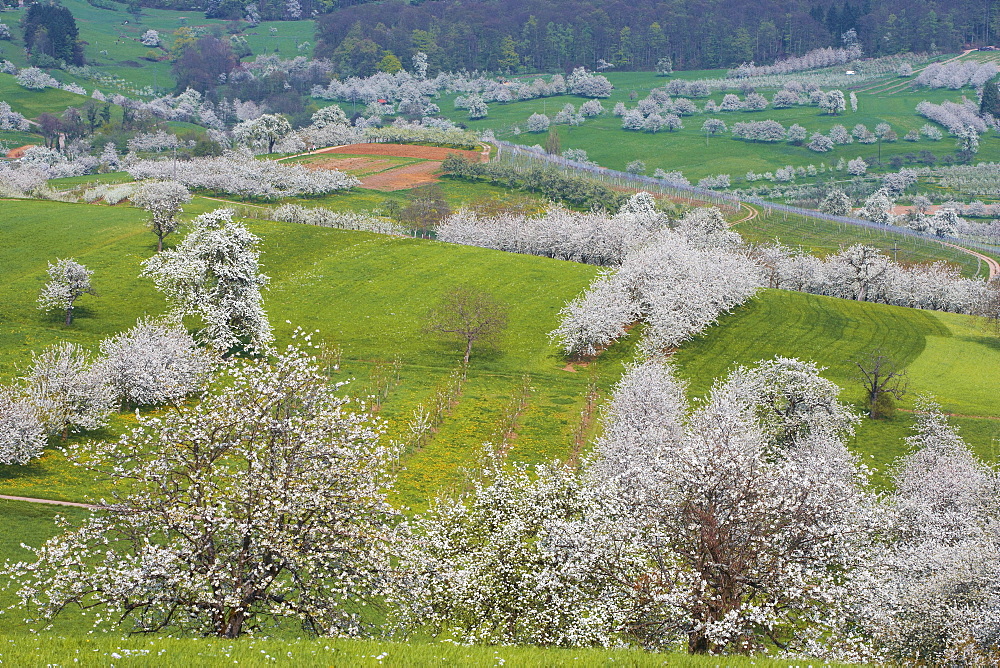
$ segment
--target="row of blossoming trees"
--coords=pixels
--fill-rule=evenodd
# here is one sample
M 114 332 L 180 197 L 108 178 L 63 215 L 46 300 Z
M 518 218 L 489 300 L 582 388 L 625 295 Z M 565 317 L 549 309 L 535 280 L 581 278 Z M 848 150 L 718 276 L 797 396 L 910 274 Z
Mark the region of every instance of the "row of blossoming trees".
M 659 214 L 648 195 L 636 195 L 614 216 L 551 210 L 539 218 L 454 216 L 442 229 L 444 239 L 597 263 L 609 268 L 586 293 L 567 308 L 555 335 L 568 351 L 594 352 L 639 317 L 647 321 L 643 361 L 630 368 L 616 387 L 593 453 L 578 465 L 511 466 L 487 447 L 479 476 L 461 494 L 441 496 L 421 516 L 406 518 L 388 503 L 399 450 L 382 439 L 379 423 L 342 396 L 323 370 L 322 353 L 305 335 L 282 352 L 269 347 L 264 311 L 236 311 L 225 323 L 250 323 L 259 354 L 226 362 L 214 390 L 141 423 L 119 441 L 85 443 L 68 450 L 76 461 L 121 482 L 93 516 L 36 550 L 37 560 L 7 566 L 23 602 L 49 617 L 73 603 L 108 608 L 97 624 L 121 620 L 137 631 L 176 631 L 234 637 L 281 619 L 320 634 L 375 634 L 366 607 L 386 605 L 389 625 L 403 633 L 440 633 L 459 641 L 579 646 L 630 643 L 649 648 L 721 653 L 779 651 L 866 662 L 985 662 L 996 656 L 999 630 L 997 473 L 977 461 L 933 404 L 923 407 L 908 454 L 894 467 L 895 491 L 879 496 L 868 491 L 867 472 L 847 448 L 857 419 L 837 398 L 839 389 L 808 362 L 779 358 L 719 378 L 706 401 L 693 406 L 663 353 L 749 296 L 794 255 L 776 247 L 749 253 L 715 210 L 702 209 L 675 221 Z M 211 300 L 198 273 L 215 254 L 182 258 L 167 250 L 146 265 L 173 303 L 211 322 L 221 306 L 248 302 L 234 293 Z M 878 273 L 860 249 L 843 263 L 857 270 L 823 283 L 847 285 L 851 298 L 876 298 Z M 207 248 L 233 224 L 225 214 L 209 214 L 182 243 Z M 235 234 L 236 246 L 252 245 L 251 238 Z M 223 331 L 219 349 L 233 342 Z
M 993 292 L 984 280 L 963 278 L 948 264 L 901 266 L 869 246 L 854 245 L 824 259 L 777 244 L 749 248 L 725 223 L 719 210 L 701 208 L 673 222 L 657 210 L 651 197 L 641 192 L 612 216 L 597 213 L 579 214 L 555 207 L 541 216 L 506 214 L 488 219 L 464 211 L 452 216 L 439 225 L 438 237 L 446 241 L 585 262 L 609 267 L 582 296 L 567 305 L 554 335 L 568 355 L 592 355 L 624 334 L 630 324 L 640 319 L 647 323 L 645 345 L 651 353 L 674 347 L 716 320 L 719 315 L 748 300 L 759 287 L 781 288 L 850 299 L 965 313 L 987 312 Z

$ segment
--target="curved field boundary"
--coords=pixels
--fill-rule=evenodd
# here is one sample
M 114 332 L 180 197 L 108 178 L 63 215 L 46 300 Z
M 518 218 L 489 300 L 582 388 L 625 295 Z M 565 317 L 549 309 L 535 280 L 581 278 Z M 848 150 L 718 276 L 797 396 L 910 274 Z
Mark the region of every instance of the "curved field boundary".
M 921 239 L 952 247 L 982 260 L 987 256 L 970 249 L 969 246 L 985 252 L 1000 255 L 1000 246 L 969 241 L 953 237 L 939 237 L 906 228 L 882 224 L 857 218 L 826 214 L 819 211 L 776 203 L 753 197 L 740 198 L 730 193 L 705 189 L 694 186 L 672 183 L 651 177 L 638 175 L 586 164 L 531 150 L 527 147 L 500 140 L 492 140 L 497 147 L 496 159 L 505 154 L 517 156 L 521 163 L 545 162 L 560 170 L 579 173 L 612 186 L 641 189 L 679 199 L 687 199 L 713 205 L 740 208 L 747 204 L 769 212 L 782 212 L 876 231 Z
M 489 154 L 476 150 L 456 149 L 434 146 L 382 143 L 360 143 L 322 149 L 314 152 L 314 154 L 335 154 L 404 157 L 435 161 L 442 161 L 451 155 L 456 154 L 464 158 L 479 161 Z
M 901 90 L 913 84 L 913 78 L 908 78 L 901 82 L 890 80 L 881 82 L 856 89 L 856 92 L 863 92 L 871 94 L 892 94 Z M 948 63 L 962 58 L 971 52 L 976 50 L 970 49 L 952 57 L 941 61 L 936 61 L 928 63 L 918 68 L 914 69 L 914 75 L 918 74 L 931 65 Z
M 730 223 L 730 227 L 752 220 L 758 217 L 759 213 L 759 210 L 747 204 L 740 202 L 740 209 L 747 211 L 746 215 Z
M 913 78 L 908 78 L 903 81 L 897 82 L 884 82 L 870 88 L 862 90 L 872 95 L 893 95 L 909 88 L 913 88 Z M 976 49 L 967 49 L 956 56 L 924 65 L 923 67 L 913 70 L 913 74 L 918 74 L 932 65 L 941 65 L 961 59 L 973 52 Z

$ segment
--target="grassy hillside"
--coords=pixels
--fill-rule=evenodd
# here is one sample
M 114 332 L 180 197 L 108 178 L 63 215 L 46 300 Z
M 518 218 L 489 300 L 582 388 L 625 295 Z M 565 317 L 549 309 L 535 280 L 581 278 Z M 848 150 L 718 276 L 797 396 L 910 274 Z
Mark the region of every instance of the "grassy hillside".
M 533 462 L 567 454 L 591 380 L 606 388 L 620 375 L 621 359 L 630 355 L 627 342 L 585 372 L 564 371 L 565 362 L 547 338 L 560 308 L 587 285 L 597 270 L 586 265 L 432 242 L 286 224 L 251 222 L 249 227 L 263 238 L 263 268 L 273 281 L 264 299 L 279 342 L 285 341 L 295 326 L 319 330 L 319 338 L 343 351 L 342 380 L 352 380 L 348 393 L 369 394 L 372 368 L 400 360 L 399 381 L 380 411 L 394 437 L 404 437 L 415 406 L 425 401 L 457 365 L 461 353 L 458 343 L 423 334 L 424 315 L 451 285 L 464 284 L 490 291 L 510 306 L 510 324 L 499 350 L 474 350 L 470 375 L 462 397 L 438 437 L 408 457 L 401 477 L 400 501 L 420 506 L 439 488 L 461 481 L 460 467 L 474 465 L 482 442 L 494 439 L 500 414 L 515 390 L 527 381 L 533 389 L 510 455 Z M 128 328 L 142 315 L 158 315 L 165 304 L 148 280 L 138 278 L 141 262 L 155 251 L 155 237 L 144 228 L 141 212 L 130 208 L 64 204 L 33 201 L 7 201 L 0 215 L 0 262 L 8 279 L 0 289 L 0 375 L 12 377 L 30 361 L 30 353 L 59 340 L 71 340 L 95 349 L 100 339 Z M 38 462 L 25 467 L 0 467 L 0 492 L 75 500 L 101 488 L 52 449 Z M 82 297 L 74 325 L 65 328 L 58 317 L 39 312 L 34 304 L 49 260 L 72 256 L 93 270 L 98 297 Z M 112 432 L 126 427 L 133 418 L 125 414 L 112 427 Z
M 144 8 L 138 23 L 123 3 L 105 2 L 116 9 L 96 7 L 82 0 L 64 0 L 62 4 L 71 11 L 77 23 L 87 62 L 107 76 L 102 82 L 86 81 L 64 73 L 54 73 L 62 81 L 76 81 L 89 90 L 96 86 L 106 92 L 112 90 L 132 95 L 148 86 L 163 92 L 174 88 L 170 61 L 165 59 L 174 39 L 173 32 L 180 28 L 202 26 L 225 33 L 229 22 L 217 19 L 206 19 L 202 11 L 178 11 Z M 243 33 L 254 55 L 277 53 L 286 59 L 301 55 L 311 56 L 314 37 L 314 22 L 310 20 L 265 22 Z M 12 27 L 14 41 L 0 43 L 1 57 L 11 60 L 21 68 L 27 65 L 17 25 L 23 9 L 3 12 L 3 21 Z M 164 48 L 151 50 L 159 59 L 150 61 L 151 49 L 139 43 L 139 37 L 148 29 L 158 30 Z
M 694 396 L 705 396 L 714 378 L 725 375 L 735 364 L 749 365 L 778 355 L 813 360 L 826 368 L 823 375 L 843 387 L 841 398 L 861 408 L 861 387 L 853 373 L 851 359 L 879 348 L 908 368 L 910 395 L 901 402 L 896 418 L 878 421 L 864 420 L 858 430 L 854 446 L 880 470 L 905 450 L 904 440 L 913 421 L 914 398 L 921 394 L 933 396 L 947 412 L 976 417 L 956 418 L 964 437 L 978 454 L 988 460 L 996 460 L 995 446 L 1000 437 L 1000 406 L 995 399 L 1000 391 L 1000 381 L 995 372 L 1000 366 L 1000 336 L 977 318 L 961 315 L 858 302 L 777 290 L 769 290 L 680 348 L 675 358 L 682 376 L 690 381 L 689 392 Z
M 467 283 L 493 292 L 511 306 L 510 328 L 499 349 L 477 351 L 462 395 L 433 439 L 405 455 L 396 502 L 418 510 L 434 493 L 462 482 L 462 467 L 474 466 L 482 442 L 494 439 L 503 409 L 521 388 L 528 386 L 528 407 L 519 420 L 508 457 L 526 462 L 570 455 L 581 426 L 581 410 L 592 387 L 606 394 L 632 353 L 632 341 L 620 342 L 587 368 L 569 367 L 546 338 L 563 303 L 580 292 L 597 271 L 585 265 L 405 238 L 251 221 L 249 227 L 262 237 L 264 271 L 273 278 L 265 303 L 281 343 L 295 326 L 319 330 L 319 338 L 343 351 L 339 380 L 350 380 L 349 393 L 370 394 L 375 368 L 398 358 L 400 373 L 379 413 L 393 437 L 404 437 L 409 416 L 455 368 L 460 352 L 458 345 L 424 335 L 422 316 L 450 284 Z M 964 435 L 983 458 L 994 459 L 993 445 L 1000 433 L 1000 409 L 994 400 L 1000 384 L 990 373 L 1000 362 L 998 339 L 973 318 L 770 290 L 681 348 L 675 359 L 694 396 L 704 396 L 714 378 L 725 375 L 735 363 L 751 364 L 778 354 L 812 359 L 829 368 L 824 374 L 842 386 L 847 401 L 858 398 L 848 360 L 879 346 L 909 366 L 912 391 L 934 393 L 948 411 L 976 416 L 959 420 Z M 9 378 L 28 362 L 32 350 L 65 338 L 93 348 L 101 338 L 130 326 L 138 315 L 162 313 L 163 301 L 147 281 L 137 277 L 141 260 L 153 254 L 155 239 L 144 227 L 141 213 L 131 208 L 7 200 L 0 211 L 0 265 L 7 269 L 0 296 L 0 375 Z M 0 659 L 15 666 L 34 661 L 104 665 L 115 655 L 149 649 L 149 654 L 130 659 L 136 665 L 216 665 L 221 659 L 260 666 L 274 658 L 297 665 L 373 665 L 381 661 L 399 665 L 421 665 L 435 660 L 458 665 L 494 665 L 499 657 L 514 665 L 562 665 L 567 663 L 709 665 L 686 657 L 625 652 L 540 650 L 535 648 L 469 648 L 437 644 L 261 639 L 226 642 L 96 635 L 81 643 L 88 620 L 71 614 L 43 639 L 31 633 L 31 626 L 12 621 L 0 636 Z M 0 467 L 0 493 L 77 500 L 107 491 L 84 471 L 71 466 L 54 447 L 40 461 L 24 467 Z M 99 297 L 86 297 L 78 319 L 70 329 L 33 306 L 48 260 L 72 255 L 94 269 Z M 51 518 L 58 513 L 78 518 L 86 511 L 0 501 L 6 521 L 0 531 L 0 559 L 28 557 L 19 543 L 37 544 L 57 530 Z M 901 453 L 912 415 L 902 410 L 894 419 L 862 423 L 853 446 L 879 469 Z M 120 415 L 99 437 L 113 437 L 135 421 L 132 415 Z M 0 606 L 13 602 L 8 591 L 0 594 Z M 193 210 L 212 205 L 202 198 Z
M 0 100 L 7 102 L 13 110 L 29 118 L 34 118 L 43 113 L 61 114 L 67 108 L 84 104 L 89 98 L 85 96 L 58 89 L 49 88 L 39 91 L 29 90 L 17 84 L 13 75 L 0 73 Z

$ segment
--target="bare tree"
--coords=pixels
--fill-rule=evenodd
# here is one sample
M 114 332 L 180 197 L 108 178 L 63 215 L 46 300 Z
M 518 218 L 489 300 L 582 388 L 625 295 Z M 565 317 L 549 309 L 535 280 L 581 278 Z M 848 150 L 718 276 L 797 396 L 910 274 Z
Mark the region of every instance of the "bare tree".
M 427 331 L 442 334 L 449 334 L 457 336 L 465 342 L 464 364 L 468 364 L 474 342 L 482 343 L 495 342 L 507 325 L 507 305 L 497 301 L 491 294 L 471 288 L 459 286 L 451 289 L 437 306 L 430 310 L 427 316 Z
M 857 370 L 856 374 L 864 389 L 869 410 L 869 417 L 874 419 L 886 415 L 885 401 L 890 397 L 899 400 L 906 394 L 908 385 L 906 371 L 891 357 L 877 349 L 852 361 Z

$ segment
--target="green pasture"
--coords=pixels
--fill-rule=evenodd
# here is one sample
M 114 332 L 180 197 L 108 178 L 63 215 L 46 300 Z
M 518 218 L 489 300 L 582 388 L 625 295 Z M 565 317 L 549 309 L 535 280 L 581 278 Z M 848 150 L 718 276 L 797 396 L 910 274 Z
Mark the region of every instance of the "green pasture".
M 834 117 L 810 106 L 749 112 L 720 112 L 683 117 L 684 128 L 674 132 L 648 133 L 622 130 L 621 119 L 609 114 L 618 101 L 633 109 L 638 101 L 629 99 L 633 90 L 641 100 L 652 88 L 665 86 L 672 78 L 694 79 L 724 77 L 724 70 L 678 72 L 670 77 L 661 77 L 649 72 L 604 72 L 616 87 L 610 98 L 601 100 L 608 113 L 601 117 L 588 119 L 578 127 L 558 126 L 562 149 L 577 148 L 587 150 L 589 158 L 608 168 L 623 170 L 628 162 L 638 159 L 645 162 L 650 175 L 657 167 L 667 171 L 680 170 L 692 180 L 725 172 L 741 182 L 748 171 L 762 173 L 786 166 L 835 165 L 839 159 L 872 158 L 880 155 L 879 145 L 854 143 L 837 147 L 824 154 L 784 142 L 762 143 L 733 139 L 730 133 L 708 138 L 700 129 L 706 118 L 722 118 L 731 129 L 736 122 L 774 119 L 787 128 L 796 122 L 812 132 L 827 134 L 833 125 L 843 124 L 849 131 L 860 122 L 872 130 L 880 122 L 890 123 L 900 140 L 881 143 L 881 160 L 928 150 L 940 158 L 955 152 L 954 140 L 948 137 L 936 142 L 923 138 L 917 142 L 902 141 L 905 134 L 929 122 L 915 113 L 915 106 L 924 99 L 938 104 L 945 100 L 960 101 L 963 96 L 974 98 L 973 90 L 952 91 L 903 88 L 886 93 L 858 91 L 858 112 L 848 110 Z M 526 119 L 535 112 L 553 117 L 567 102 L 579 107 L 587 98 L 568 95 L 491 105 L 487 119 L 470 120 L 465 110 L 453 109 L 454 96 L 445 96 L 438 102 L 443 114 L 476 130 L 492 129 L 498 137 L 526 145 L 545 144 L 545 133 L 532 134 L 526 131 Z M 976 161 L 1000 161 L 1000 141 L 995 134 L 984 135 Z M 706 98 L 693 100 L 701 108 L 709 98 L 720 103 L 725 92 L 717 92 Z M 893 76 L 878 80 L 888 85 L 905 82 Z M 774 90 L 761 90 L 770 101 Z M 515 125 L 523 131 L 518 136 L 513 133 Z M 865 82 L 866 88 L 878 82 Z
M 96 86 L 105 92 L 112 90 L 134 95 L 136 90 L 151 86 L 163 92 L 172 90 L 174 86 L 170 63 L 167 56 L 174 39 L 173 32 L 182 27 L 217 27 L 225 36 L 230 22 L 218 19 L 206 19 L 203 11 L 180 11 L 144 8 L 138 23 L 123 3 L 113 3 L 115 10 L 99 8 L 81 0 L 65 0 L 61 3 L 72 12 L 78 26 L 87 63 L 120 81 L 116 84 L 83 80 L 61 72 L 53 73 L 61 81 L 76 81 L 89 90 Z M 311 56 L 315 30 L 313 20 L 293 21 L 264 22 L 254 28 L 247 28 L 243 33 L 254 55 L 278 54 L 286 59 L 301 55 Z M 22 10 L 13 10 L 0 13 L 0 19 L 12 26 L 13 42 L 0 42 L 0 56 L 10 60 L 21 68 L 27 65 L 22 42 L 16 26 Z M 152 49 L 141 44 L 138 39 L 148 28 L 160 32 L 162 48 Z M 154 53 L 158 60 L 149 60 Z M 271 35 L 271 28 L 277 31 Z
M 910 394 L 899 403 L 899 410 L 893 419 L 875 421 L 863 419 L 853 445 L 878 470 L 884 471 L 889 462 L 905 452 L 904 438 L 911 432 L 915 396 L 928 394 L 941 404 L 944 411 L 968 417 L 955 419 L 971 448 L 985 460 L 996 461 L 1000 436 L 1000 381 L 995 372 L 1000 366 L 1000 335 L 993 327 L 976 317 L 852 301 L 778 290 L 768 290 L 680 348 L 675 357 L 681 376 L 688 380 L 691 396 L 705 396 L 714 379 L 726 375 L 736 364 L 751 365 L 778 355 L 811 360 L 827 369 L 822 374 L 842 387 L 841 398 L 863 411 L 862 389 L 855 377 L 851 360 L 878 348 L 907 368 Z
M 7 150 L 29 144 L 39 144 L 43 143 L 43 138 L 39 135 L 28 132 L 14 131 L 0 131 L 0 153 L 6 153 L 2 150 L 5 146 Z
M 393 437 L 405 440 L 412 411 L 427 400 L 458 363 L 458 345 L 423 334 L 423 315 L 450 285 L 469 284 L 490 291 L 511 305 L 511 324 L 500 348 L 476 350 L 465 392 L 435 439 L 406 455 L 398 499 L 417 508 L 437 491 L 462 481 L 459 468 L 475 465 L 482 442 L 494 440 L 503 406 L 528 375 L 533 390 L 511 453 L 528 462 L 567 455 L 590 381 L 606 391 L 632 356 L 632 340 L 617 344 L 588 369 L 565 370 L 565 361 L 547 338 L 564 303 L 582 291 L 596 273 L 595 267 L 428 241 L 250 220 L 249 227 L 263 238 L 263 270 L 273 278 L 266 304 L 279 341 L 285 341 L 295 326 L 318 331 L 321 339 L 344 355 L 340 379 L 353 379 L 349 393 L 370 394 L 372 369 L 398 358 L 402 369 L 380 411 Z M 143 228 L 143 213 L 126 206 L 92 206 L 33 201 L 7 201 L 0 216 L 0 264 L 9 268 L 0 303 L 0 375 L 11 378 L 24 371 L 34 350 L 67 339 L 95 349 L 101 339 L 130 327 L 139 316 L 161 314 L 166 305 L 148 280 L 138 278 L 142 260 L 153 254 L 155 238 Z M 952 413 L 1000 416 L 990 403 L 994 387 L 987 372 L 999 360 L 994 336 L 969 317 L 770 291 L 681 349 L 677 359 L 706 387 L 732 364 L 784 353 L 829 365 L 833 379 L 849 390 L 849 357 L 873 346 L 889 347 L 912 367 L 914 392 L 934 392 Z M 26 467 L 0 467 L 0 492 L 77 500 L 105 489 L 85 472 L 70 466 L 56 448 Z M 58 316 L 38 312 L 35 302 L 49 260 L 71 255 L 94 270 L 98 296 L 82 297 L 74 324 L 66 329 Z M 905 423 L 877 439 L 886 461 L 899 449 Z M 130 427 L 135 417 L 128 413 L 120 415 L 103 435 L 109 437 Z M 976 447 L 985 454 L 996 431 L 977 427 Z M 938 259 L 930 245 L 905 249 L 911 259 Z M 188 207 L 188 215 L 223 205 L 219 202 L 199 197 Z M 766 234 L 790 235 L 774 221 Z M 810 250 L 836 250 L 814 240 Z M 975 265 L 965 262 L 965 271 L 975 273 Z
M 483 442 L 496 439 L 503 408 L 527 381 L 530 398 L 507 450 L 511 460 L 537 462 L 570 455 L 588 390 L 593 383 L 603 398 L 633 356 L 634 338 L 617 343 L 588 367 L 570 367 L 547 338 L 562 305 L 589 284 L 597 269 L 584 265 L 421 240 L 250 220 L 249 228 L 263 238 L 263 270 L 273 278 L 265 303 L 279 343 L 287 342 L 294 326 L 317 331 L 319 339 L 342 354 L 337 380 L 350 380 L 346 392 L 363 397 L 372 393 L 376 368 L 398 358 L 401 369 L 378 413 L 392 438 L 405 439 L 407 420 L 458 365 L 459 345 L 423 334 L 423 314 L 451 284 L 469 284 L 492 292 L 510 305 L 510 326 L 498 349 L 476 349 L 464 390 L 435 435 L 421 447 L 407 447 L 394 500 L 402 507 L 418 511 L 434 493 L 461 485 L 467 468 L 475 466 Z M 899 358 L 909 368 L 912 392 L 934 394 L 946 410 L 966 416 L 956 419 L 972 448 L 985 459 L 995 461 L 1000 412 L 995 399 L 1000 384 L 991 373 L 1000 363 L 1000 341 L 994 331 L 970 317 L 768 290 L 680 349 L 674 359 L 693 396 L 704 396 L 714 379 L 725 375 L 736 363 L 749 364 L 781 354 L 814 360 L 827 368 L 824 374 L 843 388 L 842 398 L 861 407 L 849 359 L 877 347 Z M 0 299 L 0 377 L 9 380 L 25 367 L 33 351 L 58 340 L 72 340 L 94 349 L 101 338 L 130 327 L 138 316 L 163 312 L 164 302 L 148 281 L 137 278 L 140 262 L 153 254 L 156 238 L 143 227 L 143 214 L 133 208 L 7 200 L 0 209 L 0 265 L 6 269 Z M 88 620 L 73 613 L 44 635 L 32 634 L 32 625 L 10 621 L 0 636 L 0 660 L 12 665 L 56 664 L 105 665 L 124 649 L 151 651 L 128 659 L 134 665 L 217 665 L 221 659 L 258 666 L 275 659 L 290 665 L 373 665 L 381 659 L 394 665 L 424 665 L 432 661 L 460 665 L 493 665 L 499 656 L 512 665 L 614 664 L 715 666 L 684 656 L 602 651 L 558 651 L 533 648 L 469 648 L 443 644 L 290 640 L 287 629 L 276 629 L 281 639 L 255 638 L 232 642 L 163 638 L 121 638 L 105 634 L 84 635 Z M 70 500 L 92 499 L 108 492 L 105 483 L 69 463 L 54 443 L 40 460 L 24 467 L 0 467 L 0 493 Z M 49 259 L 72 256 L 94 269 L 98 297 L 83 297 L 78 318 L 70 328 L 33 306 Z M 0 501 L 7 522 L 0 532 L 0 559 L 28 557 L 19 543 L 38 544 L 57 530 L 50 519 L 57 513 L 78 519 L 87 511 Z M 908 397 L 894 419 L 861 422 L 853 446 L 878 472 L 904 451 L 914 403 Z M 73 438 L 113 438 L 135 424 L 134 414 L 122 413 L 106 430 Z M 726 660 L 726 665 L 773 665 L 760 659 Z M 213 205 L 198 197 L 188 214 Z M 11 592 L 0 592 L 0 605 L 12 603 Z
M 29 90 L 17 84 L 13 75 L 0 73 L 0 100 L 7 102 L 13 110 L 29 118 L 34 118 L 41 114 L 46 112 L 58 115 L 70 107 L 82 105 L 88 101 L 89 97 L 58 89 L 49 88 L 39 91 Z
M 565 361 L 547 338 L 564 303 L 585 289 L 597 269 L 579 264 L 420 240 L 251 220 L 248 227 L 263 238 L 263 269 L 273 279 L 265 301 L 279 343 L 287 340 L 294 327 L 319 330 L 320 339 L 343 352 L 340 380 L 352 380 L 348 393 L 369 394 L 371 368 L 398 358 L 402 365 L 399 381 L 380 410 L 392 437 L 404 438 L 412 412 L 455 367 L 461 357 L 458 344 L 423 334 L 424 314 L 451 285 L 468 284 L 491 292 L 510 305 L 510 325 L 499 348 L 474 350 L 469 380 L 449 428 L 457 431 L 444 446 L 436 438 L 404 463 L 398 498 L 407 505 L 421 505 L 437 490 L 461 480 L 459 466 L 473 466 L 503 406 L 527 373 L 535 390 L 523 418 L 528 427 L 518 438 L 511 455 L 533 462 L 567 455 L 591 379 L 608 388 L 620 375 L 622 360 L 630 356 L 627 343 L 619 354 L 580 372 L 564 371 Z M 95 349 L 101 339 L 131 327 L 139 316 L 161 314 L 166 305 L 149 280 L 137 278 L 142 260 L 153 254 L 156 238 L 143 227 L 143 213 L 131 208 L 29 201 L 6 201 L 0 214 L 0 263 L 6 270 L 0 305 L 0 375 L 9 379 L 25 369 L 33 351 L 64 339 Z M 52 448 L 39 461 L 24 467 L 0 467 L 0 493 L 78 500 L 104 489 Z M 47 261 L 72 256 L 92 269 L 98 296 L 83 296 L 73 325 L 67 329 L 57 317 L 37 310 L 34 302 L 44 281 Z M 126 429 L 135 419 L 126 412 L 109 427 L 107 437 Z M 450 449 L 448 466 L 432 454 L 440 447 Z M 199 199 L 204 208 L 222 205 Z

